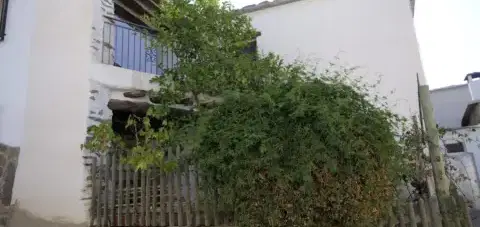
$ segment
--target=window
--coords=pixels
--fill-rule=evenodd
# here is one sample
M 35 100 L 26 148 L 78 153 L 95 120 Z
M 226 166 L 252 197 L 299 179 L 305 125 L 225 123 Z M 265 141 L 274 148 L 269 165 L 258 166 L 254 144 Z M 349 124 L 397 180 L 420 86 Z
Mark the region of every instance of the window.
M 246 54 L 254 54 L 257 50 L 257 44 L 256 39 L 255 39 L 251 41 L 246 48 L 242 51 Z
M 245 54 L 248 54 L 253 56 L 253 60 L 256 60 L 257 58 L 257 43 L 256 38 L 250 42 L 245 48 L 242 52 Z
M 459 142 L 455 143 L 445 144 L 445 146 L 448 154 L 449 153 L 457 153 L 466 151 L 464 149 L 463 143 Z
M 0 41 L 4 41 L 3 40 L 5 36 L 5 32 L 7 16 L 8 2 L 10 0 L 0 0 Z

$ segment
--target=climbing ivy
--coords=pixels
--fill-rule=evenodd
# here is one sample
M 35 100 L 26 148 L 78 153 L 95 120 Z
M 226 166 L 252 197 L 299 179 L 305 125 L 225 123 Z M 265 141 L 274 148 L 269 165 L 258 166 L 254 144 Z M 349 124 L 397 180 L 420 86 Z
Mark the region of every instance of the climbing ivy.
M 296 76 L 293 71 L 287 81 L 269 84 L 260 92 L 226 92 L 224 103 L 203 116 L 201 140 L 194 153 L 196 162 L 204 175 L 207 188 L 212 198 L 217 197 L 224 209 L 228 209 L 235 214 L 240 226 L 373 226 L 388 210 L 396 194 L 395 187 L 408 175 L 412 174 L 409 161 L 411 152 L 406 152 L 405 144 L 400 144 L 399 134 L 404 128 L 405 120 L 385 108 L 371 103 L 368 94 L 355 85 L 347 84 L 346 80 L 330 75 L 318 75 L 314 77 Z M 297 73 L 305 74 L 303 70 Z

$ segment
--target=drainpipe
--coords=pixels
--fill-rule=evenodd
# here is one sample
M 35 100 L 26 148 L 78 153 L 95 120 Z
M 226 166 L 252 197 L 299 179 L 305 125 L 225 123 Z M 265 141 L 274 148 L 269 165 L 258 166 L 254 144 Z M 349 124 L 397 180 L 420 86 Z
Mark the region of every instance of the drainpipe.
M 410 6 L 412 13 L 412 17 L 414 17 L 415 13 L 415 6 L 416 0 L 410 0 Z
M 467 76 L 467 81 L 468 87 L 471 97 L 471 99 L 472 101 L 476 99 L 475 98 L 473 94 L 472 85 L 472 75 L 470 74 L 468 75 Z

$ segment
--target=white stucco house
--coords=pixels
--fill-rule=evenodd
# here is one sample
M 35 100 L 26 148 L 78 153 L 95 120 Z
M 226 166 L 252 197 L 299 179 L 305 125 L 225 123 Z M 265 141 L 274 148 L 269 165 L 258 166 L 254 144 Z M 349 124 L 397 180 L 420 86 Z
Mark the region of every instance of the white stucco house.
M 480 82 L 478 79 L 480 73 L 472 73 L 465 76 L 464 83 L 431 90 L 431 98 L 434 109 L 435 118 L 439 127 L 446 129 L 445 135 L 441 138 L 443 151 L 447 156 L 446 160 L 456 167 L 456 170 L 452 171 L 458 180 L 457 185 L 462 193 L 466 195 L 468 199 L 474 202 L 475 208 L 480 209 L 480 186 L 479 182 L 480 168 L 480 127 L 478 103 L 480 98 Z M 462 174 L 465 178 L 461 180 L 460 176 Z
M 126 97 L 125 92 L 136 90 L 148 90 L 152 88 L 148 81 L 156 74 L 162 74 L 156 63 L 174 64 L 175 56 L 170 52 L 154 58 L 145 48 L 150 40 L 137 35 L 131 28 L 143 23 L 139 17 L 158 4 L 155 0 L 0 0 L 0 99 L 0 143 L 13 147 L 19 147 L 20 152 L 13 190 L 13 200 L 18 201 L 20 210 L 27 211 L 31 219 L 42 218 L 47 226 L 85 226 L 87 213 L 82 198 L 86 173 L 80 148 L 86 137 L 86 127 L 116 116 L 111 108 L 117 111 L 129 108 L 129 102 L 140 103 L 148 101 L 146 96 L 134 98 Z M 250 16 L 253 24 L 262 34 L 257 39 L 258 49 L 263 52 L 276 52 L 288 62 L 303 60 L 320 69 L 327 67 L 332 63 L 344 67 L 361 67 L 352 77 L 364 77 L 366 81 L 374 83 L 383 75 L 379 93 L 387 95 L 394 111 L 408 117 L 418 112 L 417 87 L 417 73 L 421 83 L 425 83 L 413 22 L 413 0 L 277 0 L 243 8 L 243 12 Z
M 382 85 L 378 87 L 380 93 L 388 96 L 388 100 L 394 109 L 405 116 L 410 116 L 416 113 L 418 109 L 416 89 L 417 91 L 416 73 L 420 76 L 421 84 L 425 80 L 414 27 L 412 13 L 415 1 L 403 0 L 384 1 L 378 0 L 363 0 L 359 1 L 335 0 L 279 0 L 272 2 L 264 2 L 257 5 L 247 6 L 242 9 L 252 18 L 253 26 L 263 34 L 257 38 L 258 46 L 261 51 L 278 53 L 288 62 L 299 60 L 307 62 L 321 70 L 327 67 L 332 63 L 342 67 L 360 67 L 354 75 L 363 77 L 365 82 L 374 83 L 381 77 Z M 395 93 L 390 95 L 391 90 Z

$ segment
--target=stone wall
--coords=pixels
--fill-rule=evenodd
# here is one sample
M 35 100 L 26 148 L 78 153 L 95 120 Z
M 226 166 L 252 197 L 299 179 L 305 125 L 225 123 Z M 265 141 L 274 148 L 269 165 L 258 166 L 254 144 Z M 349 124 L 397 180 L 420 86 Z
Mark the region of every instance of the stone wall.
M 92 33 L 91 44 L 92 64 L 113 64 L 113 62 L 106 62 L 105 59 L 114 59 L 114 43 L 110 43 L 115 40 L 115 31 L 107 24 L 113 24 L 113 21 L 112 21 L 106 17 L 115 18 L 113 0 L 92 0 L 94 6 L 92 28 Z M 86 131 L 90 126 L 97 125 L 106 120 L 111 120 L 111 111 L 107 106 L 111 91 L 103 84 L 98 81 L 94 74 L 90 75 L 89 108 Z M 85 187 L 83 192 L 85 198 L 91 197 L 91 190 L 88 186 L 89 180 L 87 176 Z M 90 202 L 86 202 L 86 209 L 90 210 Z M 88 151 L 84 151 L 84 155 L 89 156 L 92 154 Z M 90 171 L 88 167 L 86 167 L 86 171 Z M 109 34 L 114 37 L 108 37 Z M 88 135 L 86 140 L 88 140 Z
M 92 57 L 94 62 L 102 62 L 102 56 L 102 52 L 105 52 L 103 54 L 113 54 L 113 49 L 108 48 L 108 49 L 103 48 L 105 39 L 104 38 L 105 34 L 109 34 L 113 35 L 115 31 L 103 31 L 111 28 L 105 28 L 105 22 L 113 23 L 106 17 L 115 18 L 114 9 L 114 5 L 113 0 L 92 0 L 94 4 L 94 11 L 92 29 L 92 37 L 91 46 Z M 105 47 L 113 47 L 113 43 L 109 45 L 105 45 Z M 104 55 L 104 59 L 114 59 L 112 58 L 108 58 Z M 114 40 L 113 38 L 109 40 Z
M 0 143 L 0 198 L 1 202 L 0 207 L 0 227 L 8 226 L 8 223 L 10 219 L 10 205 L 12 202 L 12 192 L 15 175 L 16 169 L 18 162 L 19 151 L 19 147 L 13 147 Z
M 6 206 L 10 205 L 12 197 L 12 192 L 15 175 L 16 170 L 18 162 L 19 151 L 19 147 L 13 147 L 0 143 L 0 195 L 1 203 Z
M 94 11 L 92 27 L 92 37 L 91 44 L 92 60 L 94 64 L 99 63 L 103 63 L 102 57 L 106 59 L 113 59 L 113 57 L 106 57 L 105 54 L 113 56 L 114 51 L 113 48 L 113 42 L 105 45 L 105 41 L 109 42 L 116 39 L 108 39 L 104 34 L 109 34 L 114 36 L 114 31 L 104 31 L 112 28 L 104 25 L 112 22 L 106 17 L 115 18 L 113 0 L 92 0 L 94 4 Z M 91 77 L 90 83 L 89 110 L 87 124 L 88 127 L 97 124 L 102 121 L 111 118 L 111 113 L 107 107 L 110 90 L 103 85 L 94 80 L 96 79 Z

